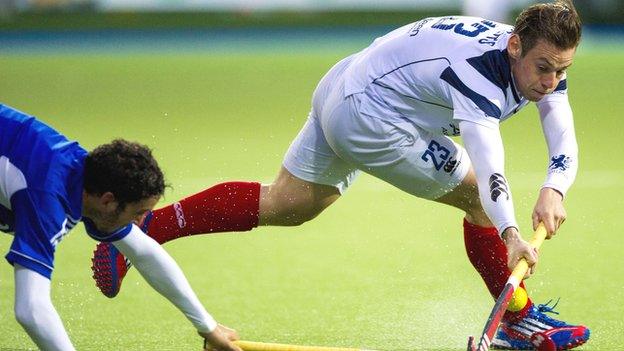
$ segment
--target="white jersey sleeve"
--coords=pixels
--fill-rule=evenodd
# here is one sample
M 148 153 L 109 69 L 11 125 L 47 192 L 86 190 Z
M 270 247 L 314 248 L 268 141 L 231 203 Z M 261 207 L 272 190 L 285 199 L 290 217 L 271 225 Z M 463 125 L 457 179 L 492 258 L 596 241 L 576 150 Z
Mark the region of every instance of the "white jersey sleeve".
M 140 230 L 137 226 L 133 224 L 130 233 L 120 240 L 112 242 L 133 264 L 145 279 L 153 288 L 172 302 L 200 332 L 211 332 L 217 327 L 217 323 L 211 315 L 206 311 L 194 292 L 185 276 L 173 259 L 159 244 Z
M 50 295 L 51 287 L 51 281 L 44 275 L 28 268 L 22 266 L 18 263 L 14 263 L 15 289 L 15 302 L 14 309 L 16 318 L 32 339 L 36 344 L 40 350 L 65 351 L 71 351 L 75 350 L 58 314 L 52 303 Z
M 548 187 L 556 190 L 565 196 L 568 190 L 574 181 L 578 170 L 578 145 L 576 139 L 573 118 L 573 114 L 568 100 L 567 91 L 567 84 L 566 77 L 563 77 L 555 91 L 542 99 L 537 104 L 540 115 L 543 132 L 548 146 L 549 156 L 549 161 L 546 180 L 542 187 Z
M 502 139 L 498 127 L 486 127 L 471 121 L 462 120 L 460 124 L 460 128 L 465 147 L 473 165 L 476 175 L 481 203 L 486 213 L 500 234 L 506 229 L 510 227 L 518 228 L 514 212 L 511 190 L 505 176 L 504 167 L 504 152 Z

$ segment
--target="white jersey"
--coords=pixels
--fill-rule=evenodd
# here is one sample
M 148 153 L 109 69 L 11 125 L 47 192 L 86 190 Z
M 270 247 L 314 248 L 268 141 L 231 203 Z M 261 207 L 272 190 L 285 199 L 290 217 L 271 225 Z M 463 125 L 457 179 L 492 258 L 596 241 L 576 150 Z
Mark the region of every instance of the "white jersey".
M 515 219 L 510 188 L 505 177 L 503 146 L 499 131 L 499 123 L 517 112 L 529 102 L 516 90 L 506 46 L 513 31 L 512 26 L 475 17 L 450 16 L 424 19 L 397 29 L 377 39 L 367 48 L 352 56 L 349 66 L 344 73 L 344 97 L 361 94 L 359 113 L 382 119 L 387 118 L 408 120 L 431 133 L 439 135 L 461 135 L 476 173 L 481 202 L 487 214 L 500 232 L 509 227 L 518 227 Z M 564 194 L 575 178 L 577 166 L 577 150 L 571 112 L 567 98 L 567 83 L 565 75 L 554 91 L 537 103 L 549 149 L 550 161 L 545 186 L 553 188 Z
M 427 18 L 399 28 L 376 40 L 367 48 L 355 55 L 345 77 L 345 95 L 363 93 L 367 95 L 360 112 L 374 116 L 381 117 L 392 114 L 407 118 L 426 130 L 436 134 L 459 135 L 459 120 L 466 120 L 488 126 L 496 126 L 499 122 L 508 118 L 529 102 L 515 90 L 506 49 L 513 27 L 508 25 L 473 17 L 454 16 L 450 17 Z M 566 90 L 564 79 L 557 90 Z

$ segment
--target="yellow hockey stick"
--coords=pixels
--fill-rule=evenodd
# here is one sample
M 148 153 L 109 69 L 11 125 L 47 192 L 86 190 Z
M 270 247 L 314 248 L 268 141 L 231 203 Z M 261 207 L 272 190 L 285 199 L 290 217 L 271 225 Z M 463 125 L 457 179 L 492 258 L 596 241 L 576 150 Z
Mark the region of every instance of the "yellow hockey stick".
M 261 342 L 245 341 L 240 340 L 233 343 L 238 346 L 245 351 L 373 351 L 355 348 L 328 347 L 318 346 L 312 346 L 292 345 L 288 344 L 268 343 Z

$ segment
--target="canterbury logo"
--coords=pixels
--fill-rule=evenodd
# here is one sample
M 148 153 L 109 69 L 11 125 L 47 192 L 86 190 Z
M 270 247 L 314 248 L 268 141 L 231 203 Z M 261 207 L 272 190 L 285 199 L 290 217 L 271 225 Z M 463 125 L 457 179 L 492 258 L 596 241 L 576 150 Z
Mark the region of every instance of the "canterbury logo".
M 459 160 L 453 159 L 452 155 L 446 163 L 445 162 L 444 168 L 443 168 L 445 172 L 450 173 L 454 172 L 458 166 L 460 162 Z
M 489 181 L 490 193 L 492 201 L 496 202 L 499 197 L 503 194 L 505 194 L 506 200 L 509 200 L 509 193 L 508 186 L 506 180 L 504 176 L 498 173 L 495 173 L 490 176 Z
M 175 212 L 176 217 L 179 228 L 183 228 L 186 226 L 186 222 L 181 204 L 177 202 L 173 204 L 173 205 Z

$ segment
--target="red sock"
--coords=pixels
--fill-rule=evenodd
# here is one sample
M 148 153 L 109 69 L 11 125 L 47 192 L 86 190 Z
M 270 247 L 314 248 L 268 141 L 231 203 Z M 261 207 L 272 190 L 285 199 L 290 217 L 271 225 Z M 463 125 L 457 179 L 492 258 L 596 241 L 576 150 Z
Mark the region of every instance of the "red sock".
M 495 227 L 482 227 L 470 223 L 464 219 L 464 235 L 465 245 L 468 257 L 472 264 L 480 274 L 492 296 L 496 299 L 502 291 L 508 278 L 511 273 L 507 265 L 507 251 L 506 247 L 500 238 Z M 521 311 L 515 312 L 506 312 L 505 319 L 516 318 L 524 316 L 533 303 L 529 299 L 526 305 Z M 524 282 L 519 285 L 524 288 Z
M 145 219 L 143 223 L 147 223 L 147 228 L 143 228 L 151 237 L 161 244 L 185 236 L 209 233 L 235 231 L 248 231 L 258 226 L 260 183 L 250 182 L 228 182 L 219 184 L 165 207 L 152 211 Z

